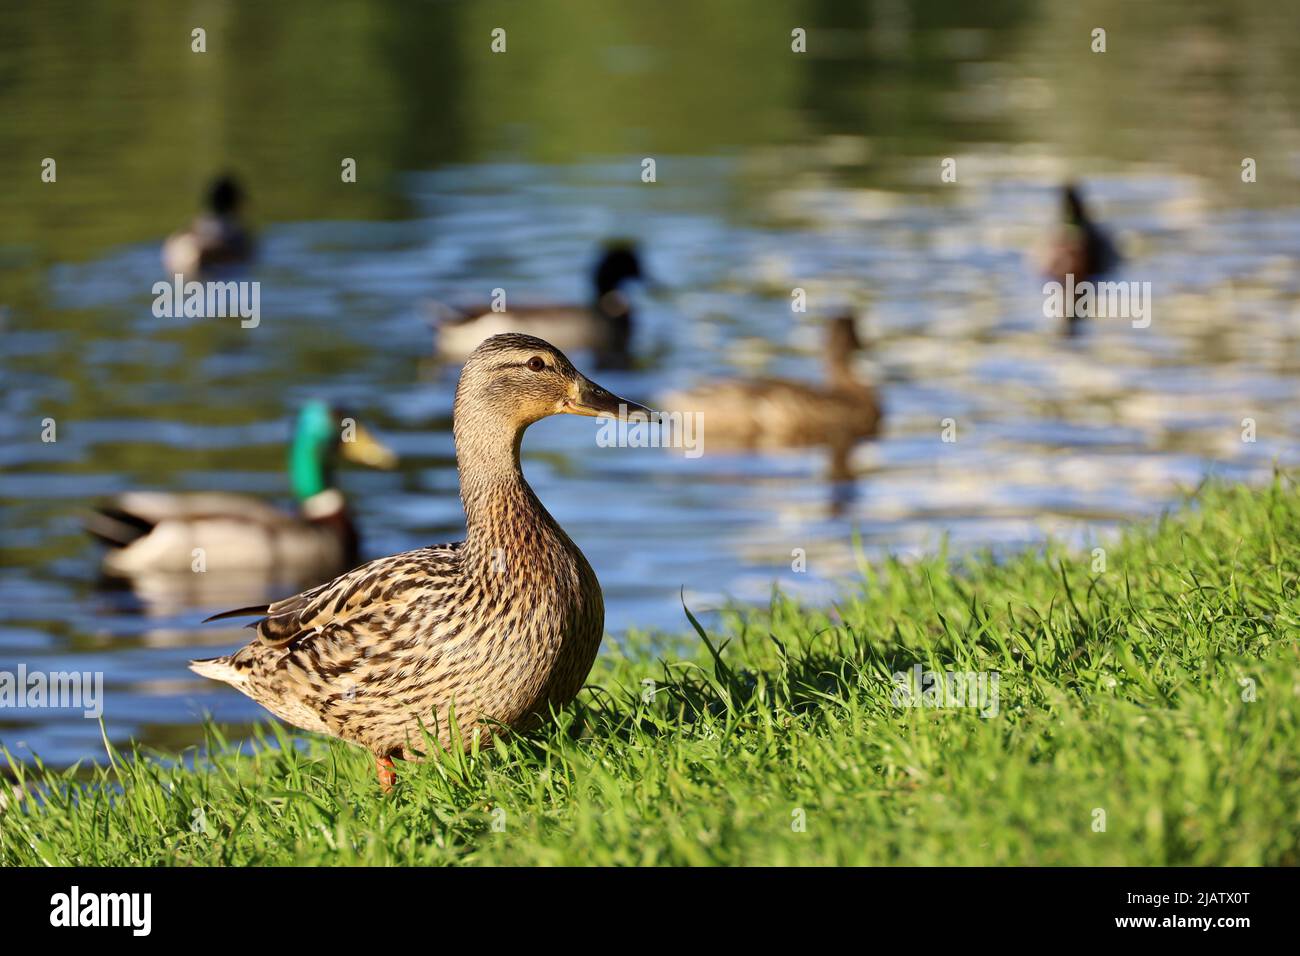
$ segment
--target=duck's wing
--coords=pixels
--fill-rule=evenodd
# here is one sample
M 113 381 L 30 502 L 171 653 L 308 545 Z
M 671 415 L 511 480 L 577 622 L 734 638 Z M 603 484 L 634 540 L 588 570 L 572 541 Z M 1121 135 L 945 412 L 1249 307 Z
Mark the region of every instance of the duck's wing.
M 466 357 L 485 339 L 497 334 L 520 333 L 543 338 L 559 349 L 566 352 L 607 347 L 610 341 L 610 319 L 597 316 L 588 306 L 538 305 L 510 308 L 506 311 L 468 310 L 457 317 L 436 325 L 436 347 L 439 354 L 449 359 Z
M 103 504 L 85 517 L 85 531 L 110 546 L 104 557 L 104 567 L 109 574 L 130 576 L 149 571 L 192 571 L 197 550 L 203 552 L 206 570 L 228 572 L 263 571 L 277 567 L 314 569 L 308 578 L 318 581 L 346 566 L 339 536 L 326 527 L 313 525 L 255 498 L 225 493 L 176 494 L 132 491 Z
M 275 603 L 245 608 L 219 616 L 262 615 L 251 624 L 259 637 L 228 656 L 190 662 L 190 669 L 203 676 L 229 684 L 299 728 L 362 740 L 347 733 L 348 721 L 373 719 L 377 713 L 370 701 L 395 693 L 413 679 L 411 675 L 433 665 L 448 648 L 439 643 L 466 638 L 465 617 L 476 609 L 464 607 L 461 543 L 420 549 L 366 563 L 328 583 Z
M 481 302 L 456 304 L 430 298 L 424 301 L 424 313 L 427 322 L 437 331 L 454 333 L 461 327 L 480 324 L 486 327 L 494 323 L 509 322 L 543 322 L 561 320 L 579 315 L 586 317 L 591 310 L 587 307 L 574 304 L 533 304 L 522 306 L 513 306 L 501 311 L 493 309 L 490 304 Z
M 829 394 L 827 390 L 817 385 L 776 378 L 765 377 L 745 380 L 723 380 L 702 384 L 691 390 L 666 396 L 663 407 L 686 411 L 700 411 L 707 415 L 727 413 L 727 417 L 762 417 L 775 409 L 814 405 Z
M 588 306 L 572 303 L 534 303 L 521 306 L 511 306 L 503 310 L 495 310 L 489 305 L 479 303 L 473 306 L 458 308 L 444 306 L 448 311 L 447 324 L 460 324 L 492 321 L 494 316 L 501 316 L 508 320 L 544 323 L 567 320 L 575 316 L 590 317 L 592 309 Z
M 747 446 L 793 447 L 823 443 L 847 433 L 863 436 L 871 434 L 878 428 L 880 413 L 874 390 L 864 385 L 850 391 L 776 378 L 759 378 L 747 380 L 726 380 L 705 384 L 693 390 L 664 397 L 664 409 L 703 413 L 703 442 L 715 441 L 722 447 Z
M 774 380 L 749 380 L 730 379 L 703 383 L 687 391 L 670 394 L 664 397 L 661 404 L 665 410 L 701 414 L 704 442 L 713 442 L 724 448 L 757 446 L 781 429 L 781 425 L 766 416 Z
M 131 517 L 136 522 L 152 526 L 168 520 L 191 520 L 219 517 L 233 518 L 271 525 L 276 525 L 292 519 L 275 507 L 254 497 L 230 493 L 206 493 L 128 492 L 112 500 L 106 509 Z
M 207 620 L 260 615 L 260 619 L 248 624 L 257 631 L 259 644 L 279 648 L 320 638 L 336 639 L 345 636 L 361 643 L 396 635 L 414 614 L 424 611 L 450 597 L 460 579 L 460 553 L 462 542 L 418 549 L 368 562 L 326 583 L 285 599 L 265 605 L 256 605 L 215 615 Z

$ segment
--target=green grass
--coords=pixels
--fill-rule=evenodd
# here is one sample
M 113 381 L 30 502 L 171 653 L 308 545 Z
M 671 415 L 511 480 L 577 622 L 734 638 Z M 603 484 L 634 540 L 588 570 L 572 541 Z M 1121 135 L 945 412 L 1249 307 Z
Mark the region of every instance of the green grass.
M 943 557 L 866 569 L 835 608 L 808 608 L 778 596 L 768 611 L 731 614 L 716 634 L 692 633 L 685 654 L 657 660 L 645 640 L 605 651 L 587 690 L 554 727 L 489 751 L 404 765 L 396 793 L 382 796 L 365 753 L 325 740 L 295 749 L 277 726 L 250 755 L 233 755 L 213 730 L 214 757 L 196 773 L 149 755 L 125 755 L 93 773 L 16 768 L 30 796 L 0 814 L 0 864 L 1083 864 L 1294 864 L 1300 862 L 1300 673 L 1300 496 L 1287 477 L 1264 490 L 1214 486 L 1158 525 L 1133 529 L 1107 549 L 1106 571 L 1093 572 L 1093 556 L 1052 549 L 998 562 L 983 555 L 958 564 Z M 906 708 L 893 703 L 891 675 L 919 663 L 929 669 L 999 672 L 999 713 L 988 720 L 971 709 Z M 655 680 L 653 699 L 643 700 L 645 679 Z

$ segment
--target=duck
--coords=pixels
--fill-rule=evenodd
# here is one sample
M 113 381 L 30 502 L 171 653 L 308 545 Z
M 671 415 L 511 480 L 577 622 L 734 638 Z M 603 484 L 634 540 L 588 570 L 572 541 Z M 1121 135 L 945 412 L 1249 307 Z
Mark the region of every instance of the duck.
M 1120 259 L 1117 249 L 1105 230 L 1092 219 L 1076 184 L 1068 183 L 1061 187 L 1062 222 L 1049 242 L 1044 271 L 1047 278 L 1066 284 L 1069 276 L 1075 290 L 1085 281 L 1093 281 L 1109 273 L 1119 265 Z M 1069 309 L 1070 315 L 1066 317 L 1066 332 L 1071 335 L 1078 332 L 1086 315 L 1080 315 L 1078 309 Z
M 244 190 L 232 175 L 222 175 L 215 178 L 208 187 L 205 202 L 207 209 L 186 228 L 171 235 L 164 242 L 162 253 L 163 265 L 168 274 L 187 276 L 201 275 L 221 267 L 245 263 L 253 257 L 253 242 L 251 234 L 239 218 L 245 201 Z
M 297 416 L 287 462 L 297 510 L 291 514 L 257 498 L 226 492 L 175 493 L 158 491 L 135 491 L 122 494 L 97 508 L 86 520 L 86 531 L 107 546 L 101 565 L 106 579 L 123 579 L 179 574 L 190 577 L 201 559 L 205 577 L 239 576 L 248 579 L 319 583 L 358 563 L 360 542 L 343 493 L 337 487 L 334 474 L 336 457 L 385 470 L 396 466 L 396 455 L 363 426 L 321 400 L 305 402 Z
M 516 332 L 542 338 L 565 351 L 590 350 L 598 367 L 605 369 L 627 368 L 631 358 L 632 310 L 630 301 L 623 290 L 628 282 L 644 278 L 638 248 L 630 242 L 616 241 L 606 247 L 592 270 L 593 299 L 590 305 L 538 305 L 518 307 L 508 305 L 498 311 L 490 307 L 459 309 L 439 305 L 435 308 L 441 317 L 435 324 L 435 351 L 443 360 L 462 361 L 485 339 L 497 334 Z
M 520 452 L 524 431 L 537 420 L 560 414 L 635 420 L 650 417 L 649 409 L 615 396 L 580 373 L 558 348 L 535 336 L 505 332 L 481 342 L 463 365 L 455 392 L 452 425 L 466 533 L 462 541 L 434 545 L 370 561 L 329 582 L 280 601 L 223 612 L 207 620 L 249 616 L 257 638 L 229 655 L 190 663 L 197 674 L 229 684 L 296 728 L 332 736 L 365 748 L 374 756 L 380 788 L 391 791 L 396 778 L 394 759 L 420 760 L 433 744 L 446 750 L 491 745 L 500 734 L 527 732 L 576 697 L 590 671 L 603 636 L 604 608 L 600 583 L 586 558 L 532 491 L 521 469 Z
M 663 397 L 662 404 L 667 411 L 701 414 L 703 440 L 713 446 L 731 449 L 773 449 L 824 445 L 836 452 L 832 470 L 839 474 L 847 470 L 846 455 L 856 441 L 878 436 L 884 410 L 874 387 L 857 376 L 852 363 L 853 356 L 864 348 L 853 316 L 845 314 L 828 321 L 825 334 L 825 383 L 819 385 L 777 378 L 737 379 L 708 383 Z

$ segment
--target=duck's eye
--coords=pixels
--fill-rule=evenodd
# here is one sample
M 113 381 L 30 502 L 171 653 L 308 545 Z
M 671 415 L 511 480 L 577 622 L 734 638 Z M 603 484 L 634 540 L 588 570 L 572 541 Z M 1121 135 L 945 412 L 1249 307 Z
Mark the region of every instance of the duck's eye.
M 545 362 L 541 357 L 535 356 L 526 361 L 527 367 L 534 372 L 540 372 L 546 367 Z

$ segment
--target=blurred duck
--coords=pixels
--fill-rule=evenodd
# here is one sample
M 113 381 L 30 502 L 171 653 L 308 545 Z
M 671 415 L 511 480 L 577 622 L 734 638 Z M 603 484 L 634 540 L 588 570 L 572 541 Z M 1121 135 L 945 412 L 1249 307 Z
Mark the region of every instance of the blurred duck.
M 252 258 L 253 246 L 251 235 L 240 220 L 244 199 L 243 190 L 232 176 L 220 176 L 211 183 L 206 199 L 207 211 L 195 219 L 188 228 L 169 236 L 164 243 L 162 254 L 163 264 L 168 273 L 195 276 L 222 266 L 243 263 Z
M 1112 242 L 1102 228 L 1091 219 L 1076 184 L 1067 184 L 1061 189 L 1063 220 L 1052 239 L 1046 257 L 1045 272 L 1047 277 L 1065 284 L 1068 276 L 1072 275 L 1075 288 L 1084 281 L 1094 281 L 1118 266 L 1121 259 Z M 1078 315 L 1077 310 L 1070 310 L 1075 313 L 1067 318 L 1067 331 L 1074 334 L 1084 317 Z
M 874 387 L 857 378 L 852 366 L 853 354 L 863 349 L 852 316 L 845 315 L 828 322 L 825 344 L 826 383 L 820 386 L 773 378 L 721 381 L 665 397 L 663 403 L 666 410 L 703 413 L 703 441 L 711 447 L 765 449 L 825 445 L 837 453 L 831 465 L 836 477 L 844 477 L 848 450 L 856 441 L 878 435 L 883 410 Z
M 588 380 L 554 346 L 531 336 L 505 333 L 482 342 L 462 368 L 453 408 L 453 431 L 467 530 L 464 541 L 427 547 L 372 561 L 330 582 L 279 602 L 238 609 L 209 619 L 257 615 L 255 640 L 228 656 L 190 662 L 195 672 L 231 685 L 290 724 L 362 745 L 374 755 L 382 788 L 394 783 L 393 758 L 415 759 L 427 753 L 426 733 L 444 748 L 486 745 L 505 728 L 524 731 L 573 699 L 585 682 L 603 635 L 604 609 L 600 584 L 585 557 L 529 488 L 521 469 L 520 446 L 529 425 L 551 415 L 618 416 L 648 413 Z
M 438 312 L 453 314 L 436 323 L 436 352 L 446 360 L 462 361 L 483 341 L 493 335 L 513 332 L 541 337 L 563 351 L 591 350 L 599 368 L 625 368 L 629 364 L 632 327 L 631 303 L 622 290 L 626 283 L 644 277 L 636 248 L 629 243 L 619 242 L 607 246 L 592 273 L 593 299 L 590 305 L 541 305 L 514 307 L 507 301 L 505 311 L 493 311 L 489 308 L 456 309 L 438 305 Z
M 298 413 L 288 463 L 298 513 L 288 514 L 258 499 L 231 493 L 129 492 L 92 513 L 85 526 L 90 534 L 110 546 L 103 559 L 103 572 L 112 577 L 194 571 L 195 548 L 202 548 L 205 571 L 215 576 L 226 574 L 290 581 L 320 581 L 357 564 L 359 541 L 343 495 L 334 484 L 334 466 L 337 455 L 371 467 L 392 468 L 397 457 L 359 425 L 353 425 L 349 440 L 343 440 L 342 416 L 323 402 L 310 402 Z

